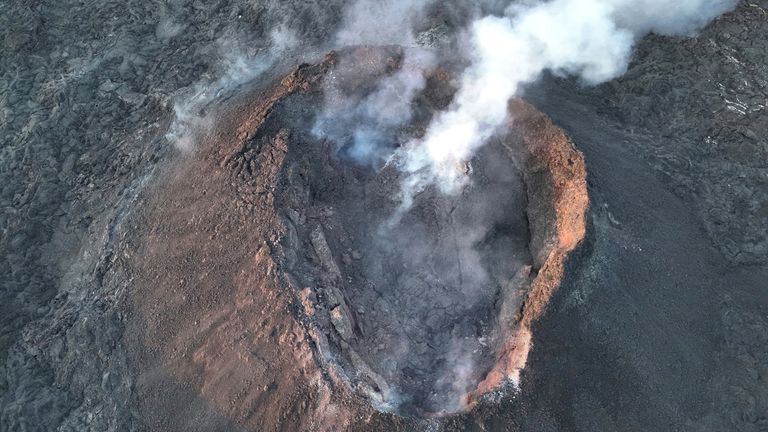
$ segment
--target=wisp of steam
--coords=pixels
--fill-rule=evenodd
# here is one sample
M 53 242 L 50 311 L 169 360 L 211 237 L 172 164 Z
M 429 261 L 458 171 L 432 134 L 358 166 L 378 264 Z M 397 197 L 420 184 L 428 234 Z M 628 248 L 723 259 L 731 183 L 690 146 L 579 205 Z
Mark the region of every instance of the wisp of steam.
M 270 33 L 270 45 L 268 49 L 260 51 L 255 55 L 247 55 L 239 42 L 232 39 L 222 39 L 217 41 L 218 50 L 221 54 L 221 61 L 224 65 L 224 72 L 219 78 L 212 82 L 204 80 L 186 90 L 185 96 L 177 98 L 174 102 L 174 118 L 165 137 L 181 151 L 190 151 L 194 149 L 194 143 L 196 138 L 212 126 L 212 121 L 205 112 L 205 109 L 222 95 L 243 84 L 256 78 L 268 69 L 286 51 L 298 45 L 298 40 L 290 29 L 283 27 L 276 27 Z

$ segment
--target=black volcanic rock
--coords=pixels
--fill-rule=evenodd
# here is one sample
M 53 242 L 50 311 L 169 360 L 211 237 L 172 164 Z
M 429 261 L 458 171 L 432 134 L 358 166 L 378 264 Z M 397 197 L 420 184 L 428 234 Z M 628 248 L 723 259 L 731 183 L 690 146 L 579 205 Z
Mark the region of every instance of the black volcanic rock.
M 529 89 L 525 96 L 567 133 L 586 156 L 591 205 L 584 244 L 565 265 L 564 280 L 535 329 L 534 347 L 517 396 L 499 398 L 468 413 L 446 419 L 421 421 L 376 414 L 308 425 L 316 429 L 411 430 L 439 427 L 445 430 L 718 430 L 755 431 L 765 427 L 768 401 L 764 379 L 768 362 L 766 306 L 765 173 L 765 58 L 767 51 L 766 0 L 744 1 L 692 39 L 645 37 L 626 77 L 591 90 L 568 80 L 551 79 Z M 154 229 L 160 234 L 173 232 L 173 226 L 145 226 L 138 211 L 152 198 L 146 190 L 182 159 L 164 137 L 176 100 L 216 81 L 229 66 L 227 52 L 263 53 L 270 44 L 268 32 L 284 19 L 314 45 L 334 34 L 344 2 L 257 1 L 185 2 L 164 5 L 130 0 L 123 2 L 3 2 L 0 20 L 0 430 L 248 430 L 224 416 L 160 364 L 144 370 L 130 365 L 126 345 L 147 329 L 125 328 L 131 321 L 125 294 L 179 293 L 192 278 L 196 255 L 179 258 L 189 266 L 157 271 L 182 277 L 166 284 L 138 284 L 130 270 L 139 237 Z M 248 370 L 228 378 L 246 384 L 256 376 L 262 390 L 236 402 L 270 407 L 270 416 L 254 420 L 259 430 L 297 429 L 312 416 L 302 407 L 312 375 L 284 385 L 268 378 L 292 369 L 277 355 L 253 360 Z M 280 319 L 237 323 L 266 327 L 266 337 L 238 347 L 275 349 L 299 369 L 307 363 L 294 360 L 292 329 Z M 471 15 L 443 1 L 434 21 L 437 32 L 423 34 L 428 43 L 465 22 Z M 155 304 L 154 318 L 162 322 L 182 321 L 187 329 L 207 322 L 180 303 Z M 296 307 L 267 295 L 245 291 L 240 306 L 280 310 Z M 303 60 L 288 54 L 258 82 L 266 82 Z M 218 234 L 187 214 L 203 237 Z M 200 299 L 204 305 L 232 301 L 224 295 Z M 242 286 L 269 287 L 268 281 L 244 278 Z M 276 394 L 292 394 L 285 404 L 271 404 Z M 155 382 L 167 392 L 141 393 Z M 155 334 L 160 345 L 173 335 Z M 258 248 L 260 264 L 268 250 Z M 155 253 L 173 254 L 173 246 Z

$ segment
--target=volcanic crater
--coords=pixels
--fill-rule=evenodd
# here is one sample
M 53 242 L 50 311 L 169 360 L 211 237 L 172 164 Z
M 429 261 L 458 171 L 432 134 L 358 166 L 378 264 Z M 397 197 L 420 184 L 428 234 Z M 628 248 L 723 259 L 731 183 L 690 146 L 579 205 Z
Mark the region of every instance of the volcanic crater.
M 377 409 L 407 416 L 440 416 L 469 409 L 486 393 L 518 381 L 530 346 L 530 323 L 540 315 L 562 275 L 564 260 L 584 236 L 587 199 L 584 159 L 561 130 L 545 116 L 520 99 L 510 102 L 508 126 L 468 160 L 454 167 L 470 179 L 458 194 L 444 194 L 433 184 L 416 193 L 413 204 L 397 218 L 401 187 L 408 174 L 397 167 L 398 150 L 409 140 L 421 137 L 434 114 L 449 106 L 454 90 L 450 72 L 437 66 L 425 72 L 427 86 L 413 99 L 411 120 L 392 135 L 390 156 L 380 165 L 362 164 L 347 156 L 346 147 L 319 136 L 312 129 L 323 104 L 323 83 L 330 75 L 344 91 L 360 95 L 373 90 L 368 84 L 401 68 L 404 50 L 397 47 L 361 47 L 330 53 L 319 64 L 299 66 L 271 88 L 255 90 L 247 104 L 233 115 L 238 130 L 226 139 L 214 139 L 208 153 L 232 178 L 231 187 L 250 190 L 254 199 L 267 202 L 281 224 L 277 234 L 267 239 L 280 280 L 295 297 L 293 312 L 307 330 L 317 362 L 333 378 L 344 382 Z

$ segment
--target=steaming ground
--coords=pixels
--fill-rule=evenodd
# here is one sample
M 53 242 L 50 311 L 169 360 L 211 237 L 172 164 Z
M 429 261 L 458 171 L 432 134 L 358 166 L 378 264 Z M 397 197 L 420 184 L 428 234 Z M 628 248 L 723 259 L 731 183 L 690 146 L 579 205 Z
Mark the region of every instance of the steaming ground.
M 592 200 L 591 226 L 585 245 L 569 265 L 568 276 L 543 319 L 534 328 L 534 349 L 519 393 L 452 419 L 423 424 L 371 413 L 350 420 L 350 429 L 382 430 L 422 428 L 512 430 L 758 430 L 768 422 L 766 385 L 766 252 L 766 86 L 766 1 L 743 2 L 691 40 L 652 36 L 642 40 L 625 77 L 588 90 L 570 80 L 550 79 L 529 96 L 569 132 L 587 157 Z M 132 239 L 150 228 L 132 221 L 143 192 L 176 157 L 164 137 L 177 95 L 190 93 L 197 83 L 212 83 L 225 74 L 222 60 L 237 40 L 248 56 L 268 51 L 271 30 L 283 21 L 302 40 L 317 42 L 334 38 L 343 15 L 341 4 L 289 2 L 148 5 L 142 2 L 2 4 L 0 87 L 1 264 L 0 349 L 0 430 L 158 430 L 151 419 L 164 418 L 163 430 L 186 429 L 189 418 L 201 429 L 231 430 L 237 426 L 201 395 L 200 386 L 180 382 L 162 362 L 146 370 L 128 361 L 125 294 L 137 290 L 125 260 Z M 268 429 L 301 414 L 300 404 L 260 412 L 260 395 L 294 391 L 299 399 L 310 394 L 279 380 L 279 373 L 256 392 L 249 410 L 270 419 Z M 169 302 L 174 287 L 147 285 L 164 312 L 153 319 L 193 324 L 202 320 L 194 311 Z M 256 307 L 269 311 L 263 328 L 256 330 L 265 351 L 277 343 L 269 335 L 287 335 L 280 306 L 255 296 Z M 436 30 L 418 35 L 421 40 L 439 39 L 463 17 L 447 7 L 430 23 Z M 141 385 L 158 395 L 171 388 L 176 398 L 136 399 Z M 260 377 L 287 360 L 275 355 L 270 364 L 253 360 Z
M 293 259 L 286 265 L 301 287 L 306 287 L 312 298 L 328 296 L 317 303 L 331 309 L 331 322 L 323 322 L 327 334 L 334 328 L 350 346 L 333 352 L 351 378 L 370 368 L 374 374 L 372 402 L 378 408 L 411 416 L 464 410 L 466 394 L 474 391 L 496 361 L 496 347 L 501 341 L 496 331 L 502 287 L 507 287 L 532 264 L 526 215 L 527 205 L 521 176 L 507 151 L 500 144 L 483 150 L 472 163 L 474 184 L 465 188 L 459 196 L 446 198 L 436 189 L 425 190 L 414 202 L 412 208 L 395 222 L 390 221 L 398 206 L 400 174 L 393 164 L 377 171 L 344 157 L 334 157 L 333 147 L 316 140 L 291 134 L 291 143 L 304 142 L 300 157 L 289 156 L 286 171 L 305 175 L 287 175 L 287 185 L 276 190 L 290 233 L 287 247 Z M 354 350 L 361 358 L 345 359 L 347 349 Z M 271 115 L 288 118 L 291 114 L 280 110 Z M 509 287 L 525 292 L 526 286 Z

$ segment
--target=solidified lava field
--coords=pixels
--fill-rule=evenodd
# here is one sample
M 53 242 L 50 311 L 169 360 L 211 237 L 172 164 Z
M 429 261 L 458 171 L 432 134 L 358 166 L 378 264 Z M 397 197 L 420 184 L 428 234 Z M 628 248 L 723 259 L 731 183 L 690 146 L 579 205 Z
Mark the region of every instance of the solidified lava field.
M 305 0 L 51 1 L 0 1 L 0 431 L 747 431 L 768 428 L 768 140 L 768 0 L 602 1 L 443 1 Z M 441 173 L 467 180 L 449 194 L 429 181 L 410 196 L 403 189 L 425 166 L 409 171 L 408 147 L 429 140 L 432 121 L 457 106 L 461 98 L 478 118 L 494 112 L 503 123 L 482 123 L 488 139 Z M 512 76 L 520 85 L 499 111 L 490 102 L 510 95 Z M 619 63 L 581 63 L 618 53 Z M 604 65 L 617 66 L 613 74 L 599 75 Z M 612 51 L 621 40 L 632 50 Z

